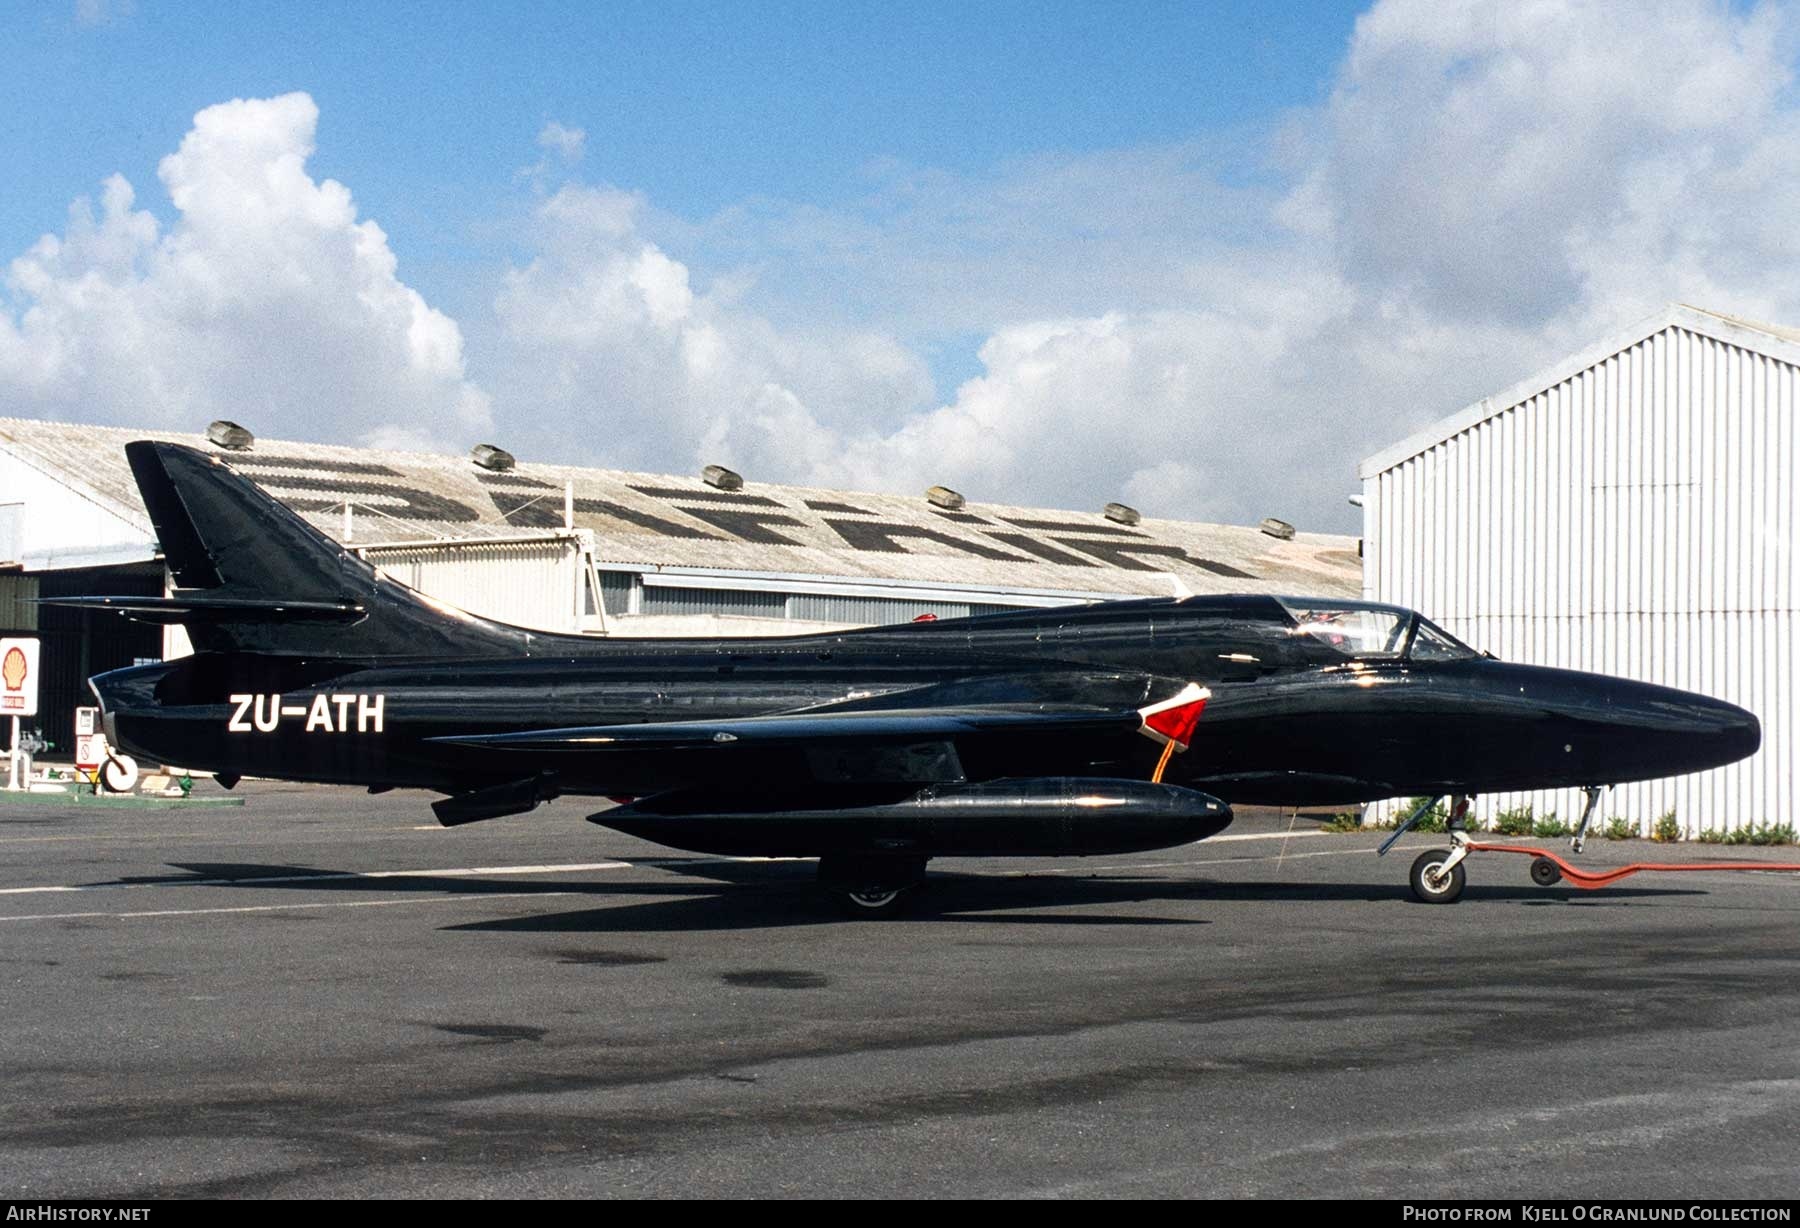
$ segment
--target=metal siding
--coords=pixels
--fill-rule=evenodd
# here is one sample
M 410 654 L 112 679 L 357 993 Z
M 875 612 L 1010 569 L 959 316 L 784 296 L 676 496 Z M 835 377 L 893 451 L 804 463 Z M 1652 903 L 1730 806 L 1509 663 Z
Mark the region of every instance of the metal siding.
M 1509 659 L 1613 673 L 1718 696 L 1749 708 L 1763 721 L 1764 749 L 1743 763 L 1694 776 L 1622 786 L 1607 797 L 1603 814 L 1636 820 L 1641 830 L 1672 808 L 1688 834 L 1764 821 L 1789 821 L 1800 808 L 1795 769 L 1797 720 L 1794 636 L 1800 625 L 1792 556 L 1800 498 L 1794 424 L 1800 370 L 1788 362 L 1670 324 L 1365 479 L 1366 591 L 1374 599 L 1415 606 L 1474 644 Z M 1570 817 L 1579 811 L 1578 792 L 1482 798 L 1482 813 L 1525 803 Z
M 784 618 L 788 598 L 784 594 L 760 591 L 720 589 L 704 589 L 647 585 L 643 589 L 640 612 L 644 615 L 664 616 L 675 615 L 728 615 Z
M 39 594 L 39 581 L 34 577 L 19 575 L 0 575 L 0 632 L 15 633 L 32 633 L 39 627 L 39 607 L 34 603 Z
M 788 598 L 787 618 L 866 625 L 878 625 L 908 622 L 927 614 L 946 619 L 1019 608 L 1011 605 L 936 601 L 908 601 L 889 598 L 866 598 L 794 594 Z
M 634 595 L 641 585 L 638 573 L 625 571 L 603 570 L 598 573 L 599 583 L 605 614 L 609 616 L 629 614 L 635 612 Z
M 23 518 L 25 506 L 22 502 L 0 502 L 0 564 L 19 562 L 23 555 Z
M 393 578 L 432 597 L 475 614 L 519 626 L 551 631 L 579 631 L 578 613 L 584 563 L 578 543 L 573 540 L 453 543 L 436 546 L 368 547 L 360 551 L 368 561 Z
M 62 569 L 151 559 L 153 535 L 147 526 L 137 526 L 49 474 L 0 447 L 0 496 L 7 505 L 17 504 L 9 516 L 7 561 L 24 563 L 28 570 Z

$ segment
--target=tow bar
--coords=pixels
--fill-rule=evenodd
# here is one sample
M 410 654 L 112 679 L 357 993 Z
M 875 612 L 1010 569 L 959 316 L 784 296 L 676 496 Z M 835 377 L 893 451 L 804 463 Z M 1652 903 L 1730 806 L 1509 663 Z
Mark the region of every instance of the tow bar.
M 1414 859 L 1409 878 L 1414 897 L 1425 903 L 1456 903 L 1467 884 L 1463 863 L 1477 851 L 1531 856 L 1530 877 L 1539 887 L 1565 881 L 1582 890 L 1597 890 L 1635 874 L 1646 872 L 1749 872 L 1800 873 L 1800 864 L 1745 862 L 1639 863 L 1597 871 L 1582 870 L 1558 855 L 1537 847 L 1481 842 L 1471 839 L 1465 827 L 1470 798 L 1455 797 L 1446 825 L 1452 848 L 1427 850 Z M 1376 850 L 1382 857 L 1435 806 L 1441 797 L 1420 798 L 1421 803 Z M 1580 853 L 1599 798 L 1599 787 L 1586 787 L 1583 791 L 1587 796 L 1582 818 L 1571 840 L 1572 853 Z
M 1451 903 L 1460 898 L 1467 881 L 1462 863 L 1471 855 L 1479 852 L 1523 855 L 1531 858 L 1530 875 L 1534 883 L 1546 887 L 1562 881 L 1582 890 L 1596 890 L 1638 873 L 1675 872 L 1753 872 L 1800 873 L 1800 863 L 1746 862 L 1643 863 L 1592 871 L 1578 868 L 1556 854 L 1534 847 L 1472 841 L 1464 831 L 1453 830 L 1450 834 L 1452 849 L 1425 851 L 1414 862 L 1410 877 L 1414 896 L 1425 903 Z

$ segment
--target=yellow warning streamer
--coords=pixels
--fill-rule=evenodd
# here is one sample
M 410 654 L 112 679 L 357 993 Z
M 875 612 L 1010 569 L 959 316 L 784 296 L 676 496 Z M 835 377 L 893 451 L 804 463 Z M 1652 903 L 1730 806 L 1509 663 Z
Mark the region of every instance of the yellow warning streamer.
M 1158 762 L 1151 778 L 1152 783 L 1161 783 L 1166 768 L 1176 748 L 1175 742 L 1171 740 L 1165 743 L 1165 748 Z

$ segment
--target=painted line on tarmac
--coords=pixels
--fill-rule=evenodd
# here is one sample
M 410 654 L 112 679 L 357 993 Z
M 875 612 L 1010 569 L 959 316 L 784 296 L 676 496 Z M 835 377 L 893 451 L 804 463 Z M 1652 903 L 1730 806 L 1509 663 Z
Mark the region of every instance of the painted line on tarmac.
M 613 860 L 596 862 L 472 867 L 425 868 L 377 871 L 334 871 L 249 877 L 173 879 L 69 885 L 43 885 L 0 888 L 0 896 L 76 893 L 178 887 L 289 885 L 296 883 L 421 878 L 528 876 L 695 865 L 719 860 L 747 863 L 778 863 L 816 860 L 812 858 L 752 856 L 722 857 L 649 857 L 628 862 Z M 1228 858 L 1211 861 L 1134 862 L 1106 869 L 1151 868 L 1257 861 L 1270 858 Z M 1290 838 L 1277 833 L 1214 837 L 1206 843 Z M 1080 869 L 1025 871 L 1019 873 L 1077 873 L 1096 868 L 1086 865 Z M 1344 853 L 1369 853 L 1372 849 L 1334 850 L 1332 854 L 1294 854 L 1298 856 L 1340 855 Z
M 0 837 L 0 845 L 72 842 L 112 841 L 125 844 L 159 842 L 181 839 L 207 839 L 223 844 L 264 843 L 272 834 L 266 829 L 241 829 L 235 834 L 218 830 L 179 832 L 148 830 L 129 832 L 114 829 L 105 831 L 89 831 L 70 834 L 18 837 Z M 284 829 L 280 834 L 286 836 L 320 837 L 345 835 L 378 838 L 414 838 L 399 829 L 371 827 L 330 827 L 309 826 Z M 450 831 L 435 824 L 413 830 Z
M 1277 854 L 1268 856 L 1238 857 L 1173 861 L 1120 863 L 1104 865 L 1088 865 L 1040 870 L 1001 871 L 1001 876 L 1026 877 L 1041 875 L 1074 875 L 1104 872 L 1228 865 L 1250 865 L 1285 860 Z M 1288 854 L 1285 861 L 1342 856 L 1373 856 L 1375 848 L 1364 848 Z M 1399 853 L 1430 847 L 1426 845 L 1404 845 L 1391 851 Z
M 517 876 L 574 873 L 634 868 L 631 863 L 616 861 L 601 862 L 377 871 L 345 871 L 253 877 L 197 879 L 166 879 L 150 881 L 0 888 L 0 896 L 90 892 L 165 887 L 284 885 L 296 883 L 419 878 Z
M 570 892 L 520 892 L 516 893 L 481 893 L 450 896 L 417 896 L 383 900 L 319 902 L 174 910 L 155 910 L 124 912 L 99 911 L 8 916 L 0 916 L 0 923 L 82 919 L 151 919 L 208 915 L 382 907 L 405 905 L 514 899 L 542 899 L 566 897 L 575 894 Z

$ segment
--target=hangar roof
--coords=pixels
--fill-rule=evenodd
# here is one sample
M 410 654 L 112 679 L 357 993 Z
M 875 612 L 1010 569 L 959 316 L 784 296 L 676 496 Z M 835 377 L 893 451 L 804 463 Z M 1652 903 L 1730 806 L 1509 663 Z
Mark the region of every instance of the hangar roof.
M 715 489 L 697 478 L 521 462 L 505 473 L 488 472 L 464 457 L 258 439 L 252 451 L 223 451 L 197 435 L 0 418 L 0 449 L 148 535 L 152 532 L 123 453 L 123 444 L 139 438 L 164 438 L 220 456 L 331 537 L 344 539 L 346 499 L 352 504 L 353 545 L 538 536 L 564 528 L 565 486 L 573 487 L 575 527 L 592 532 L 597 562 L 663 570 L 735 571 L 854 580 L 920 582 L 1028 592 L 1151 595 L 1237 591 L 1354 596 L 1361 592 L 1361 563 L 1353 537 L 1305 533 L 1284 541 L 1252 528 L 1146 518 L 1133 527 L 1109 521 L 1102 514 L 971 503 L 951 512 L 922 498 L 746 482 L 738 492 Z
M 1610 336 L 1493 396 L 1485 397 L 1363 460 L 1359 466 L 1359 478 L 1368 480 L 1501 413 L 1670 327 L 1678 328 L 1800 367 L 1800 329 L 1751 321 L 1681 303 L 1670 303 L 1653 315 L 1619 330 Z

